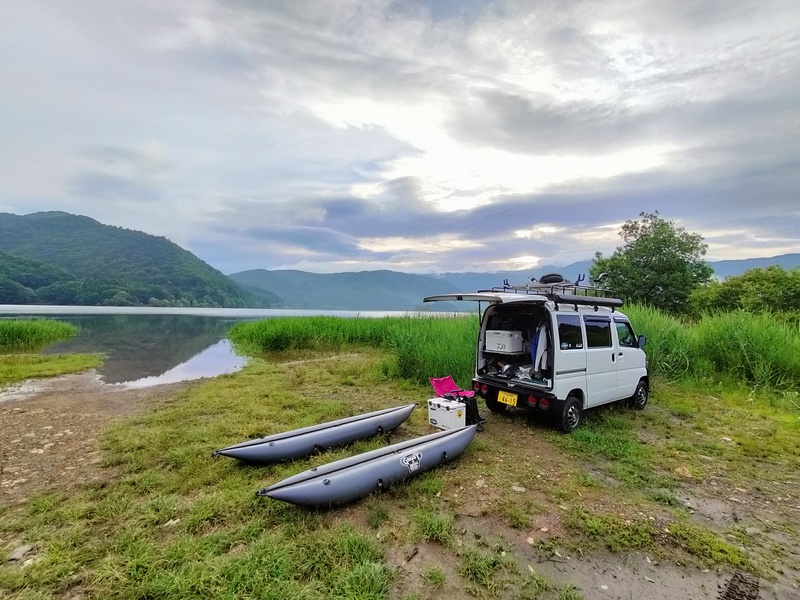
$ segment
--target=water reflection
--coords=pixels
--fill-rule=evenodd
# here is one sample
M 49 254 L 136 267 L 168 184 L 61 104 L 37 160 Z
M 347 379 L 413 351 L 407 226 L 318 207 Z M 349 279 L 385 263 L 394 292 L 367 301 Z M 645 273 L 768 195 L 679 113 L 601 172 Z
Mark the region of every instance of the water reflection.
M 207 348 L 187 361 L 176 366 L 159 375 L 154 375 L 131 381 L 121 382 L 126 387 L 142 387 L 197 379 L 205 377 L 235 372 L 243 367 L 248 362 L 246 358 L 235 354 L 229 341 L 225 339 Z
M 144 386 L 217 375 L 237 370 L 245 364 L 245 359 L 236 355 L 224 335 L 238 319 L 179 315 L 65 315 L 48 317 L 72 323 L 79 327 L 79 334 L 69 341 L 55 344 L 48 348 L 45 353 L 82 353 L 101 352 L 107 357 L 97 371 L 105 383 L 124 383 L 128 385 Z

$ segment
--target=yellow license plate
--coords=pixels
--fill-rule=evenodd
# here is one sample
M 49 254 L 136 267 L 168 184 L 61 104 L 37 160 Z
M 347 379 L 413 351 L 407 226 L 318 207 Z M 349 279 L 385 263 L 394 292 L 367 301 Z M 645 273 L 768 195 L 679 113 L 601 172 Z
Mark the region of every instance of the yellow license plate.
M 518 398 L 517 394 L 514 394 L 503 391 L 498 391 L 498 402 L 508 405 L 513 406 L 517 406 L 517 398 Z

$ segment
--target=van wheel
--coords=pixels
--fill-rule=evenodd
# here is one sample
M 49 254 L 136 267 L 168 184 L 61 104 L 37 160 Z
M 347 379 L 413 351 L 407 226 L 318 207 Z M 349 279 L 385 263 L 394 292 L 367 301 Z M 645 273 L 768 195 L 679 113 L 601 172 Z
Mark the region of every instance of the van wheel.
M 579 427 L 582 421 L 582 413 L 581 402 L 577 397 L 570 395 L 565 402 L 561 416 L 560 423 L 561 430 L 566 433 L 570 433 Z
M 631 408 L 638 410 L 643 410 L 646 406 L 648 402 L 649 392 L 647 384 L 645 381 L 640 381 L 637 386 L 633 396 L 629 397 L 628 403 Z
M 487 398 L 485 400 L 487 408 L 494 413 L 502 413 L 506 412 L 506 405 L 501 403 L 496 400 L 491 399 Z

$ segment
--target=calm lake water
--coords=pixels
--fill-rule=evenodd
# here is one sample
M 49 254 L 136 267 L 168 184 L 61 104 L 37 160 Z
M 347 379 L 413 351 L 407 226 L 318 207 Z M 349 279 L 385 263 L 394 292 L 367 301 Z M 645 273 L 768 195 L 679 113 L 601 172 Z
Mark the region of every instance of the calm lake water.
M 226 337 L 227 332 L 236 322 L 295 316 L 327 315 L 345 317 L 377 317 L 408 314 L 400 312 L 358 311 L 317 311 L 262 309 L 154 308 L 148 307 L 89 307 L 0 305 L 0 317 L 42 317 L 69 322 L 79 327 L 79 334 L 67 342 L 56 343 L 45 349 L 43 353 L 87 353 L 100 352 L 106 355 L 106 361 L 97 369 L 104 383 L 141 387 L 213 376 L 240 370 L 246 363 L 247 358 L 236 354 Z

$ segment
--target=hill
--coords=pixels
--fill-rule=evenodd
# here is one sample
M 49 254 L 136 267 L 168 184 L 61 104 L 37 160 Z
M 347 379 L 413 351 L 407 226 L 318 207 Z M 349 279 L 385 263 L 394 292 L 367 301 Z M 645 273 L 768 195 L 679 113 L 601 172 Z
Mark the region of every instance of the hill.
M 754 269 L 763 269 L 771 265 L 779 266 L 787 270 L 794 268 L 800 267 L 800 254 L 786 254 L 773 257 L 765 258 L 756 258 L 736 260 L 728 260 L 712 262 L 707 263 L 714 269 L 716 277 L 723 279 L 727 277 L 740 275 L 749 270 Z
M 286 307 L 296 308 L 338 310 L 413 310 L 423 308 L 422 298 L 428 295 L 460 291 L 449 282 L 431 277 L 384 270 L 325 274 L 317 274 L 293 270 L 250 270 L 230 275 L 231 279 L 244 286 L 263 290 L 278 291 Z M 440 306 L 434 308 L 453 310 L 453 306 Z
M 43 212 L 21 216 L 0 212 L 0 250 L 5 254 L 0 260 L 3 266 L 0 293 L 3 297 L 30 298 L 24 303 L 79 305 L 251 307 L 264 305 L 262 301 L 192 254 L 166 239 L 131 230 L 105 225 L 87 217 L 60 212 Z
M 438 275 L 429 275 L 429 277 L 443 281 L 452 285 L 460 291 L 472 291 L 500 286 L 507 280 L 512 285 L 524 285 L 530 277 L 538 278 L 549 273 L 559 273 L 569 280 L 574 281 L 580 276 L 587 274 L 592 261 L 581 261 L 565 266 L 544 265 L 528 270 L 491 272 L 481 273 L 477 272 L 445 273 Z

